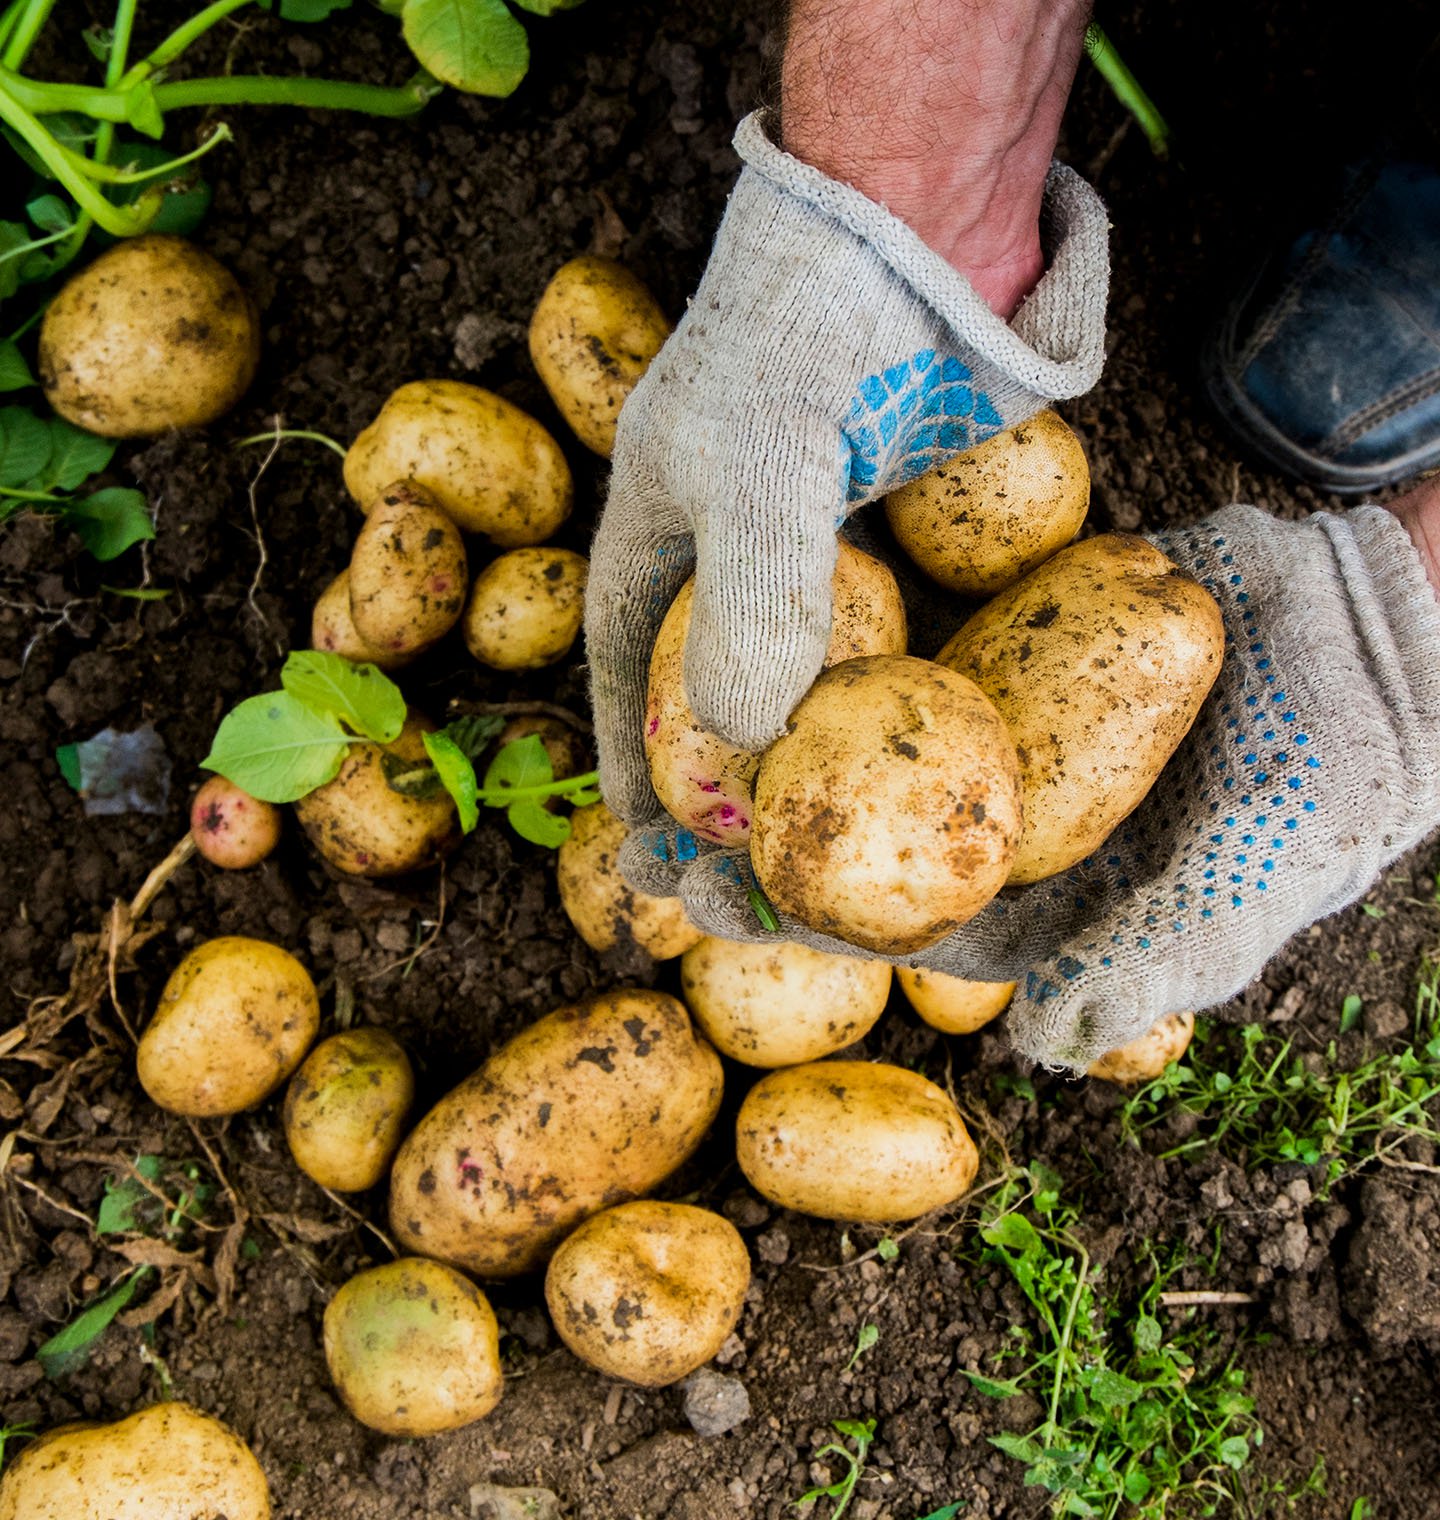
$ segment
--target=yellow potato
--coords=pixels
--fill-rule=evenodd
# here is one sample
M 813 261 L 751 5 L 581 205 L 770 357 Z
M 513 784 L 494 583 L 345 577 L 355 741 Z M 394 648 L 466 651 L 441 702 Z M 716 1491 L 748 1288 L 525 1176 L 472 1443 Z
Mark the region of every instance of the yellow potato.
M 573 811 L 570 836 L 558 847 L 557 878 L 561 902 L 574 928 L 591 949 L 603 954 L 619 945 L 635 944 L 657 961 L 681 955 L 703 937 L 703 932 L 688 921 L 678 898 L 653 897 L 630 886 L 619 872 L 617 861 L 627 828 L 601 801 Z
M 351 876 L 380 877 L 406 873 L 435 864 L 457 844 L 461 837 L 455 806 L 448 792 L 437 785 L 423 795 L 408 795 L 394 789 L 388 779 L 429 764 L 422 736 L 436 725 L 412 711 L 397 739 L 387 746 L 367 742 L 352 745 L 336 777 L 294 803 L 296 815 L 316 849 L 332 865 Z
M 347 1408 L 362 1424 L 389 1435 L 417 1437 L 452 1431 L 492 1412 L 504 1392 L 497 1322 L 486 1296 L 458 1272 L 434 1260 L 402 1258 L 352 1277 L 334 1294 L 323 1319 L 324 1351 L 330 1375 Z
M 291 1152 L 300 1169 L 322 1186 L 339 1191 L 362 1191 L 382 1181 L 403 1137 L 405 1119 L 414 1097 L 414 1078 L 408 1057 L 393 1036 L 375 1027 L 358 1027 L 331 1036 L 313 1050 L 291 1079 L 284 1105 L 284 1129 Z
M 482 663 L 500 670 L 536 669 L 555 663 L 569 652 L 582 627 L 588 559 L 569 550 L 545 547 L 516 549 L 498 557 L 478 575 L 463 617 L 462 632 L 471 654 Z
M 0 1520 L 268 1520 L 271 1513 L 266 1477 L 250 1449 L 230 1427 L 184 1402 L 164 1401 L 110 1424 L 70 1424 L 45 1433 L 8 1462 L 0 1481 Z
M 274 944 L 238 935 L 210 940 L 189 953 L 168 979 L 154 1014 L 139 1040 L 137 1059 L 139 1080 L 152 1101 L 171 1112 L 196 1117 L 234 1114 L 258 1104 L 290 1076 L 318 1034 L 319 1002 L 309 973 L 294 956 Z
M 1168 1065 L 1182 1056 L 1188 1048 L 1193 1037 L 1195 1020 L 1192 1012 L 1179 1012 L 1165 1016 L 1143 1035 L 1101 1056 L 1088 1069 L 1088 1075 L 1125 1086 L 1133 1086 L 1148 1082 L 1160 1076 Z
M 826 1219 L 885 1224 L 916 1217 L 956 1201 L 970 1188 L 978 1166 L 978 1154 L 955 1104 L 939 1088 L 908 1068 L 860 1061 L 825 1061 L 774 1071 L 750 1089 L 737 1119 L 737 1155 L 741 1170 L 756 1190 L 776 1204 Z
M 608 1375 L 647 1387 L 669 1386 L 713 1358 L 738 1322 L 751 1276 L 748 1254 L 738 1231 L 723 1217 L 705 1209 L 677 1203 L 637 1201 L 600 1213 L 580 1225 L 559 1247 L 546 1270 L 545 1297 L 557 1332 L 576 1356 Z
M 738 748 L 701 727 L 689 705 L 683 682 L 683 653 L 692 615 L 694 579 L 683 585 L 663 620 L 651 657 L 644 742 L 653 787 L 666 811 L 704 840 L 725 845 L 744 845 L 751 836 L 753 784 L 760 756 Z M 888 566 L 841 540 L 833 584 L 832 632 L 824 663 L 826 667 L 866 654 L 904 654 L 908 628 L 899 589 Z
M 721 1053 L 751 1066 L 773 1068 L 817 1060 L 857 1041 L 873 1027 L 885 1009 L 893 974 L 887 961 L 823 953 L 793 941 L 746 944 L 707 937 L 683 954 L 681 965 L 681 992 L 701 1030 Z
M 1017 984 L 1013 982 L 994 983 L 970 981 L 923 968 L 895 967 L 896 978 L 907 999 L 921 1019 L 935 1029 L 955 1036 L 974 1032 L 1000 1015 L 1008 1007 Z
M 693 1153 L 718 1111 L 722 1086 L 720 1061 L 708 1043 L 696 1036 L 683 1005 L 661 992 L 618 991 L 551 1012 L 496 1051 L 483 1067 L 433 1108 L 402 1146 L 391 1175 L 391 1228 L 406 1248 L 486 1277 L 509 1277 L 538 1267 L 578 1222 L 599 1210 L 649 1192 Z
M 535 367 L 562 416 L 587 448 L 608 458 L 612 452 L 620 408 L 669 335 L 671 327 L 650 291 L 636 276 L 612 259 L 586 254 L 564 264 L 547 285 L 531 319 L 528 344 Z
M 1025 827 L 1009 881 L 1026 884 L 1063 871 L 1093 852 L 1142 801 L 1190 727 L 1221 668 L 1225 633 L 1215 599 L 1143 538 L 1109 533 L 1066 548 L 971 618 L 937 656 L 938 662 L 974 680 L 995 705 L 1009 730 L 1020 762 Z
M 898 543 L 921 570 L 948 590 L 988 597 L 1013 584 L 1072 540 L 1088 511 L 1090 486 L 1088 468 L 1079 439 L 1056 413 L 1047 409 L 1024 423 L 1004 431 L 891 493 L 884 501 L 887 520 Z
M 364 643 L 405 659 L 433 645 L 457 623 L 464 607 L 468 581 L 467 555 L 458 529 L 435 504 L 427 492 L 410 483 L 396 482 L 387 487 L 369 507 L 365 524 L 356 539 L 349 568 L 350 612 L 355 631 Z
M 353 498 L 366 509 L 395 480 L 409 480 L 429 492 L 443 512 L 463 531 L 484 534 L 503 548 L 538 543 L 551 536 L 571 512 L 574 481 L 559 445 L 534 418 L 493 393 L 455 380 L 428 380 L 409 383 L 396 390 L 349 450 L 344 463 L 344 481 Z
M 414 658 L 419 650 L 397 653 L 377 648 L 364 640 L 355 628 L 350 603 L 349 570 L 347 566 L 325 589 L 316 603 L 312 618 L 311 644 L 314 649 L 336 654 L 355 663 L 371 663 L 383 670 L 399 669 Z
M 230 409 L 251 383 L 259 357 L 259 322 L 254 303 L 226 267 L 179 236 L 148 235 L 122 240 L 71 278 L 47 307 L 39 338 L 38 373 L 49 404 L 65 419 L 89 431 L 113 438 L 142 437 L 209 423 Z
M 909 953 L 937 942 L 984 907 L 1004 884 L 1020 834 L 1021 814 L 1015 751 L 1002 721 L 978 686 L 931 662 L 906 656 L 874 656 L 844 662 L 823 672 L 791 716 L 788 732 L 764 753 L 756 780 L 751 859 L 760 884 L 773 904 L 809 927 L 886 956 Z

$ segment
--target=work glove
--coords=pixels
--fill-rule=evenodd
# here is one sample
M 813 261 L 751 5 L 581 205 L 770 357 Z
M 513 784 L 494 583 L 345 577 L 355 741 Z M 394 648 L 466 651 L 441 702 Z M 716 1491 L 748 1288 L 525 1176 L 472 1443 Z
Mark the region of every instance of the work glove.
M 602 795 L 632 830 L 631 877 L 648 892 L 674 894 L 684 870 L 706 849 L 665 814 L 650 785 L 643 744 L 648 665 L 659 624 L 681 584 L 693 571 L 697 590 L 685 658 L 686 695 L 700 724 L 747 749 L 761 750 L 783 731 L 787 717 L 820 670 L 828 643 L 837 530 L 853 510 L 1055 401 L 1088 391 L 1102 368 L 1108 262 L 1106 212 L 1092 190 L 1074 172 L 1055 164 L 1048 177 L 1041 223 L 1048 270 L 1010 325 L 997 317 L 958 272 L 881 206 L 776 148 L 755 114 L 739 126 L 734 144 L 746 165 L 730 199 L 707 269 L 687 312 L 622 409 L 609 497 L 592 549 L 586 601 L 586 631 Z
M 1083 1070 L 1097 1056 L 1142 1034 L 1166 1013 L 1215 1006 L 1243 988 L 1290 936 L 1359 898 L 1382 871 L 1440 822 L 1440 607 L 1404 525 L 1383 508 L 1368 506 L 1293 522 L 1274 519 L 1252 507 L 1231 506 L 1193 526 L 1154 536 L 1158 548 L 1217 597 L 1227 633 L 1222 671 L 1195 724 L 1143 803 L 1092 856 L 1062 875 L 1003 893 L 944 942 L 901 960 L 971 980 L 1019 982 L 1007 1020 L 1012 1045 L 1045 1065 Z M 747 894 L 753 883 L 745 851 L 724 851 L 689 865 L 678 886 L 689 917 L 708 932 L 739 941 L 766 939 Z M 780 934 L 830 952 L 863 953 L 782 917 Z

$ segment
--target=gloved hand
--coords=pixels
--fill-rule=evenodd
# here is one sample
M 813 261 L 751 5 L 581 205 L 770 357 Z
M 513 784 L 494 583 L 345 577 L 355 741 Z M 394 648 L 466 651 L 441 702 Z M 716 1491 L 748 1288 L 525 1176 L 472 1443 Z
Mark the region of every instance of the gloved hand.
M 749 750 L 771 743 L 821 667 L 829 633 L 837 529 L 853 509 L 1056 400 L 1089 390 L 1102 366 L 1108 259 L 1104 206 L 1078 175 L 1056 164 L 1050 171 L 1041 219 L 1049 269 L 1008 326 L 956 270 L 881 206 L 773 146 L 756 115 L 741 123 L 735 143 L 747 166 L 734 190 L 702 283 L 683 319 L 625 405 L 619 422 L 609 500 L 593 545 L 587 591 L 586 632 L 602 790 L 607 802 L 645 840 L 642 856 L 631 850 L 632 879 L 651 892 L 669 893 L 702 848 L 664 813 L 649 784 L 642 733 L 650 652 L 665 610 L 692 569 L 698 582 L 684 670 L 687 697 L 701 724 Z
M 1223 670 L 1196 723 L 1147 798 L 1096 853 L 1062 876 L 1009 890 L 949 938 L 907 960 L 969 980 L 1020 981 L 1008 1018 L 1010 1040 L 1020 1051 L 1048 1065 L 1082 1069 L 1101 1053 L 1139 1035 L 1166 1013 L 1214 1006 L 1243 988 L 1291 935 L 1359 898 L 1381 871 L 1440 822 L 1440 606 L 1408 531 L 1393 513 L 1371 505 L 1290 523 L 1237 505 L 1188 528 L 1154 536 L 1158 547 L 1217 596 L 1228 633 Z M 690 865 L 679 885 L 687 913 L 701 928 L 734 940 L 765 939 L 745 890 L 753 883 L 745 852 L 727 851 Z M 830 951 L 861 953 L 786 920 L 781 933 Z

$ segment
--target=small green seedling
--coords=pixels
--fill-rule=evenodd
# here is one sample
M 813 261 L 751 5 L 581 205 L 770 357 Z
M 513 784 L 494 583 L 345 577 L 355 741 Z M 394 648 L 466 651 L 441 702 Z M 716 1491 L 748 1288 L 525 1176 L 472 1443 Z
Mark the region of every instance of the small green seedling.
M 864 1468 L 865 1460 L 874 1438 L 876 1421 L 839 1420 L 832 1422 L 836 1432 L 854 1444 L 854 1451 L 837 1442 L 830 1442 L 819 1448 L 815 1455 L 817 1460 L 834 1455 L 846 1463 L 846 1470 L 840 1479 L 830 1485 L 813 1487 L 794 1502 L 797 1508 L 806 1508 L 824 1496 L 835 1501 L 827 1520 L 838 1520 L 849 1506 Z
M 129 1303 L 140 1286 L 155 1269 L 143 1264 L 133 1269 L 114 1287 L 38 1348 L 36 1356 L 45 1375 L 53 1380 L 64 1377 L 84 1363 L 95 1343 L 115 1318 Z
M 872 1323 L 866 1323 L 861 1326 L 854 1349 L 843 1370 L 848 1371 L 852 1370 L 864 1354 L 875 1346 L 879 1338 L 879 1327 Z

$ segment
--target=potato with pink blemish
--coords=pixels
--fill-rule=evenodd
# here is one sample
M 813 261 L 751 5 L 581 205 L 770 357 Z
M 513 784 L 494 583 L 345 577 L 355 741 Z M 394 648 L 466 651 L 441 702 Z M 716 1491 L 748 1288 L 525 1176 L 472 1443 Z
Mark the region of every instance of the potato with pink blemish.
M 280 830 L 280 812 L 274 805 L 255 798 L 224 777 L 216 774 L 201 786 L 192 803 L 190 819 L 192 836 L 200 854 L 213 865 L 228 869 L 244 869 L 257 864 L 270 854 L 278 842 Z
M 753 784 L 760 756 L 740 749 L 701 727 L 689 705 L 684 688 L 683 657 L 692 614 L 694 579 L 681 588 L 665 617 L 652 652 L 645 726 L 645 746 L 653 789 L 668 812 L 702 839 L 724 845 L 745 845 L 751 834 Z M 824 666 L 863 655 L 906 653 L 907 629 L 904 607 L 895 578 L 886 565 L 841 540 L 833 585 L 832 632 Z
M 408 663 L 414 657 L 413 653 L 395 653 L 375 648 L 366 642 L 356 630 L 351 612 L 349 572 L 348 567 L 332 580 L 317 600 L 312 616 L 311 647 L 317 650 L 336 654 L 355 663 L 371 663 L 383 670 L 394 670 Z
M 464 607 L 469 581 L 466 555 L 460 532 L 425 490 L 410 482 L 396 482 L 382 492 L 371 508 L 353 549 L 349 570 L 350 611 L 354 629 L 362 642 L 391 659 L 408 657 L 430 647 L 456 624 Z

